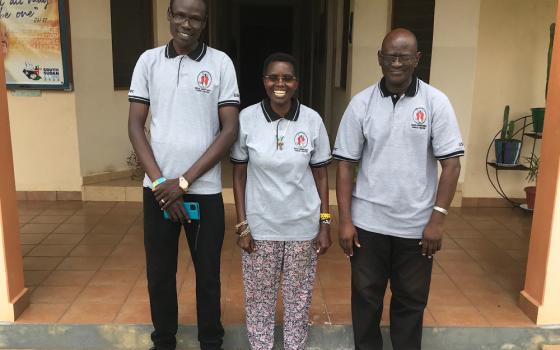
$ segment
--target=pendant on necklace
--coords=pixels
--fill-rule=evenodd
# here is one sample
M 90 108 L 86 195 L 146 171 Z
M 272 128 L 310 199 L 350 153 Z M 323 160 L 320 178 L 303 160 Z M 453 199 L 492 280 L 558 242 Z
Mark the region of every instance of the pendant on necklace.
M 283 150 L 283 139 L 277 139 L 277 149 L 282 150 Z

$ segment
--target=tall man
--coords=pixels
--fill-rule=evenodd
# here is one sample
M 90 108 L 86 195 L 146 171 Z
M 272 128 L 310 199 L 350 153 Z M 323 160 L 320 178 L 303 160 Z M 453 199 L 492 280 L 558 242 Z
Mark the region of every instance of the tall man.
M 146 51 L 139 59 L 133 74 L 130 92 L 129 131 L 130 140 L 146 172 L 144 183 L 144 234 L 151 313 L 154 329 L 152 336 L 155 349 L 175 349 L 178 320 L 176 282 L 178 239 L 182 224 L 185 229 L 196 275 L 196 288 L 198 335 L 201 349 L 221 349 L 224 332 L 220 319 L 220 254 L 224 236 L 224 211 L 221 193 L 221 173 L 219 161 L 237 138 L 239 94 L 234 67 L 227 55 L 198 41 L 207 21 L 207 6 L 203 0 L 171 0 L 167 15 L 172 39 L 167 45 Z M 191 221 L 183 206 L 184 201 L 199 203 L 200 219 Z M 144 128 L 150 108 L 152 117 L 150 125 L 151 139 L 148 143 Z M 163 209 L 169 213 L 169 220 L 164 218 Z
M 387 34 L 378 53 L 378 61 L 383 73 L 383 79 L 354 96 L 343 116 L 333 151 L 333 157 L 339 160 L 337 175 L 337 195 L 340 219 L 339 230 L 339 242 L 345 253 L 350 257 L 352 273 L 352 314 L 355 348 L 362 350 L 382 350 L 382 339 L 379 325 L 383 309 L 383 299 L 388 280 L 391 282 L 390 331 L 393 350 L 412 350 L 421 348 L 423 313 L 427 302 L 432 268 L 432 257 L 441 247 L 444 219 L 453 197 L 460 171 L 459 157 L 465 153 L 452 105 L 444 94 L 415 77 L 414 72 L 420 58 L 414 34 L 404 29 L 396 29 Z M 353 187 L 354 167 L 359 162 L 359 170 L 356 182 Z M 442 172 L 438 184 L 437 160 L 442 165 Z

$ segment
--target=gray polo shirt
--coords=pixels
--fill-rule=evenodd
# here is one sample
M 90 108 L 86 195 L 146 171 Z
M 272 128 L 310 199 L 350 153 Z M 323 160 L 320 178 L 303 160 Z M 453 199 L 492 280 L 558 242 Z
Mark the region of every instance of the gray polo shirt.
M 385 88 L 384 79 L 354 96 L 343 116 L 338 132 L 333 153 L 335 159 L 359 163 L 358 177 L 353 189 L 351 211 L 354 225 L 368 231 L 399 237 L 419 239 L 431 215 L 436 196 L 438 175 L 436 161 L 464 155 L 464 148 L 454 111 L 448 99 L 442 92 L 416 78 L 403 96 L 394 96 Z
M 211 48 L 202 43 L 194 51 L 187 55 L 178 55 L 171 42 L 166 45 L 146 51 L 140 56 L 133 73 L 128 101 L 149 104 L 152 116 L 150 124 L 150 143 L 157 163 L 165 178 L 177 178 L 186 172 L 202 155 L 214 141 L 220 131 L 219 108 L 228 105 L 239 106 L 239 94 L 234 66 L 228 56 L 222 52 Z M 191 184 L 188 192 L 195 194 L 215 194 L 221 192 L 221 170 L 219 163 Z M 144 186 L 152 188 L 152 181 L 145 175 Z
M 245 196 L 247 220 L 253 236 L 257 240 L 286 241 L 300 241 L 314 239 L 319 230 L 320 199 L 312 173 L 311 168 L 325 166 L 332 160 L 328 136 L 322 120 L 318 113 L 294 100 L 289 114 L 285 118 L 281 118 L 271 109 L 268 99 L 263 102 L 250 106 L 241 111 L 239 138 L 232 148 L 231 159 L 233 163 L 248 163 Z M 282 140 L 283 145 L 278 145 L 276 137 Z

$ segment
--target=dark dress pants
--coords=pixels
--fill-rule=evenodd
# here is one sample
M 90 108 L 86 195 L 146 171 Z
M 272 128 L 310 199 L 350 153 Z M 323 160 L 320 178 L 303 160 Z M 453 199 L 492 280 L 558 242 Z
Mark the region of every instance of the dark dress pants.
M 198 339 L 202 350 L 221 349 L 224 330 L 220 318 L 221 313 L 220 304 L 221 287 L 220 282 L 220 257 L 224 236 L 224 206 L 221 194 L 207 195 L 189 195 L 184 195 L 184 200 L 190 202 L 198 202 L 200 207 L 200 221 L 193 220 L 190 224 L 184 224 L 187 240 L 196 274 L 196 294 L 198 329 Z M 176 283 L 178 244 L 181 224 L 164 219 L 163 214 L 151 190 L 144 187 L 144 241 L 146 254 L 147 276 L 152 320 L 154 328 L 151 339 L 157 349 L 175 349 L 178 324 L 178 307 Z
M 382 350 L 383 346 L 380 325 L 383 308 L 384 295 L 389 279 L 392 293 L 390 308 L 390 333 L 393 350 L 421 350 L 423 315 L 428 298 L 433 260 L 421 255 L 420 239 L 406 239 L 370 232 L 357 228 L 361 248 L 354 248 L 354 254 L 351 258 L 352 276 L 352 293 L 351 302 L 355 349 L 364 350 Z

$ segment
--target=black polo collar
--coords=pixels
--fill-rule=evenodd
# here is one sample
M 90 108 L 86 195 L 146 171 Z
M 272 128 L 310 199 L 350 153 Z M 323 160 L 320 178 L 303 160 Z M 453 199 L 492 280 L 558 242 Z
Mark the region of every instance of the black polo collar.
M 265 117 L 268 122 L 273 122 L 283 117 L 274 112 L 270 104 L 270 100 L 266 97 L 261 103 L 262 110 Z M 300 104 L 297 98 L 292 98 L 292 102 L 291 107 L 288 113 L 284 118 L 293 121 L 297 121 L 300 111 Z
M 195 61 L 200 62 L 205 55 L 207 51 L 207 46 L 204 42 L 199 41 L 198 45 L 194 50 L 187 54 L 188 57 Z M 171 39 L 171 41 L 166 45 L 165 56 L 167 58 L 174 58 L 178 56 L 180 56 L 179 55 L 175 49 Z
M 418 88 L 419 83 L 419 79 L 415 76 L 414 75 L 411 83 L 406 90 L 404 94 L 404 95 L 409 97 L 413 97 L 416 95 Z M 392 97 L 394 94 L 389 91 L 386 86 L 385 82 L 385 78 L 382 78 L 380 82 L 379 81 L 379 86 L 381 94 L 384 97 Z

